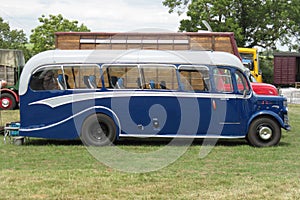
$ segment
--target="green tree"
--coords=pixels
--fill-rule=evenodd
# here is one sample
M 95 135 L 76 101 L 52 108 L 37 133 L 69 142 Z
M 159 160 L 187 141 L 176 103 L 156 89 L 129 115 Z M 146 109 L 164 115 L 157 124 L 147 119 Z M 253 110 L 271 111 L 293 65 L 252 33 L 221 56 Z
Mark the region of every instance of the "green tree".
M 32 49 L 34 54 L 47 50 L 50 50 L 55 48 L 55 32 L 88 32 L 90 31 L 84 24 L 78 25 L 78 21 L 69 21 L 68 19 L 64 19 L 62 15 L 60 14 L 56 16 L 54 15 L 49 15 L 48 19 L 45 15 L 43 15 L 38 19 L 39 21 L 42 25 L 39 26 L 32 30 L 32 34 L 30 36 L 30 41 L 33 45 Z
M 218 32 L 225 31 L 234 32 L 238 46 L 252 47 L 259 46 L 264 48 L 268 47 L 275 48 L 276 42 L 280 40 L 284 44 L 289 44 L 291 35 L 294 35 L 299 32 L 299 15 L 300 5 L 297 0 L 220 0 L 216 1 L 208 0 L 164 0 L 162 4 L 169 8 L 169 12 L 176 12 L 180 15 L 187 8 L 187 15 L 191 18 L 182 20 L 179 30 L 182 31 L 196 31 L 200 29 L 205 29 L 202 24 L 202 20 L 206 20 L 210 25 L 214 31 Z M 298 11 L 291 15 L 289 13 L 293 11 Z
M 0 48 L 3 49 L 16 49 L 23 50 L 24 56 L 25 54 L 25 59 L 28 59 L 30 56 L 29 50 L 26 47 L 28 41 L 26 37 L 26 35 L 23 30 L 11 30 L 10 25 L 6 22 L 4 22 L 3 18 L 0 17 Z
M 262 71 L 263 81 L 264 83 L 268 83 L 273 84 L 274 69 L 273 62 L 273 57 L 260 57 L 260 70 Z
M 289 46 L 290 50 L 293 49 L 300 51 L 300 9 L 300 4 L 299 0 L 293 0 L 291 3 L 291 5 L 289 11 L 289 16 L 286 20 L 290 21 L 289 22 L 289 26 L 287 30 L 288 32 L 288 37 L 281 38 L 280 42 L 281 42 L 282 45 L 289 43 L 291 44 Z

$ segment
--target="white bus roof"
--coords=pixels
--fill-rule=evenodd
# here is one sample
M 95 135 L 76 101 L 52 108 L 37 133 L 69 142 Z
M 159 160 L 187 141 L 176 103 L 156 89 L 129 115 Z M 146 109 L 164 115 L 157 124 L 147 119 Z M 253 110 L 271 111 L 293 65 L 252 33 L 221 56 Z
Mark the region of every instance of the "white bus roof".
M 245 68 L 240 60 L 234 55 L 226 52 L 202 51 L 193 51 L 189 50 L 183 51 L 173 51 L 151 50 L 50 50 L 38 54 L 31 58 L 25 65 L 21 75 L 20 82 L 19 94 L 22 95 L 26 93 L 31 74 L 40 67 L 45 65 L 62 64 L 71 64 L 94 63 L 98 64 L 121 63 L 150 63 L 173 64 L 192 64 L 203 65 L 226 66 L 233 66 L 245 72 Z

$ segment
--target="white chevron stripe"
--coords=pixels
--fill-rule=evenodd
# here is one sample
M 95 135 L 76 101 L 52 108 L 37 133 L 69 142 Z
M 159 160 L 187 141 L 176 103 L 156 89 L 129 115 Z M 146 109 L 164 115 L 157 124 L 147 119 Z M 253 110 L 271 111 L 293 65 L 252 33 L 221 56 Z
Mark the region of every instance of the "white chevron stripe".
M 115 90 L 108 92 L 93 92 L 81 93 L 66 95 L 45 99 L 30 103 L 29 105 L 43 104 L 53 108 L 71 103 L 80 102 L 80 101 L 98 99 L 107 98 L 130 97 L 160 97 L 189 98 L 208 98 L 231 99 L 244 99 L 243 95 L 229 94 L 206 93 L 196 93 L 180 92 L 176 92 L 172 91 L 172 92 L 148 91 L 144 91 L 122 90 Z M 251 96 L 247 96 L 248 99 Z

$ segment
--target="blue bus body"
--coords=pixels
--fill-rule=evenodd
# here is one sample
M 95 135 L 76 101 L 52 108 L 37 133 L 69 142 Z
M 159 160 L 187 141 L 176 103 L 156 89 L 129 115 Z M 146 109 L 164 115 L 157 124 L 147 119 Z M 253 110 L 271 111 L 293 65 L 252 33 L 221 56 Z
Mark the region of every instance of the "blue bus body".
M 122 51 L 107 50 L 83 51 L 54 50 L 39 54 L 32 58 L 25 66 L 21 77 L 20 100 L 20 111 L 21 119 L 20 136 L 59 139 L 74 139 L 81 138 L 85 144 L 98 146 L 107 144 L 122 137 L 213 138 L 247 138 L 253 146 L 272 146 L 278 144 L 281 136 L 281 128 L 289 130 L 287 104 L 285 98 L 280 96 L 259 96 L 253 93 L 242 63 L 233 55 L 221 52 L 191 51 L 152 51 L 148 50 Z M 94 128 L 94 121 L 89 117 L 94 115 L 98 116 L 96 121 L 100 124 L 100 128 Z M 44 85 L 55 79 L 55 87 L 49 89 Z M 102 142 L 102 136 L 94 136 L 98 134 L 102 134 L 109 139 Z M 44 75 L 51 71 L 59 75 L 50 76 Z M 91 80 L 97 80 L 96 84 L 91 84 Z M 127 87 L 118 86 L 125 83 Z M 222 89 L 218 89 L 221 81 Z M 117 75 L 122 77 L 114 80 Z M 67 82 L 71 82 L 69 87 Z

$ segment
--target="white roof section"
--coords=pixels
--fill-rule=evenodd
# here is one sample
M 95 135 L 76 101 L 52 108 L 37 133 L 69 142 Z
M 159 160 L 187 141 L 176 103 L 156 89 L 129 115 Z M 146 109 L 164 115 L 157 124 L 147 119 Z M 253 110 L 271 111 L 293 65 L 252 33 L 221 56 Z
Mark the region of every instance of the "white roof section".
M 62 64 L 71 64 L 94 63 L 98 64 L 127 63 L 150 63 L 173 64 L 192 64 L 203 65 L 226 66 L 233 66 L 243 71 L 245 70 L 245 68 L 240 60 L 234 55 L 226 52 L 202 51 L 193 51 L 189 50 L 185 51 L 174 51 L 152 50 L 49 50 L 36 55 L 29 60 L 24 67 L 21 75 L 20 82 L 19 94 L 22 95 L 26 93 L 31 74 L 40 67 L 45 65 Z

